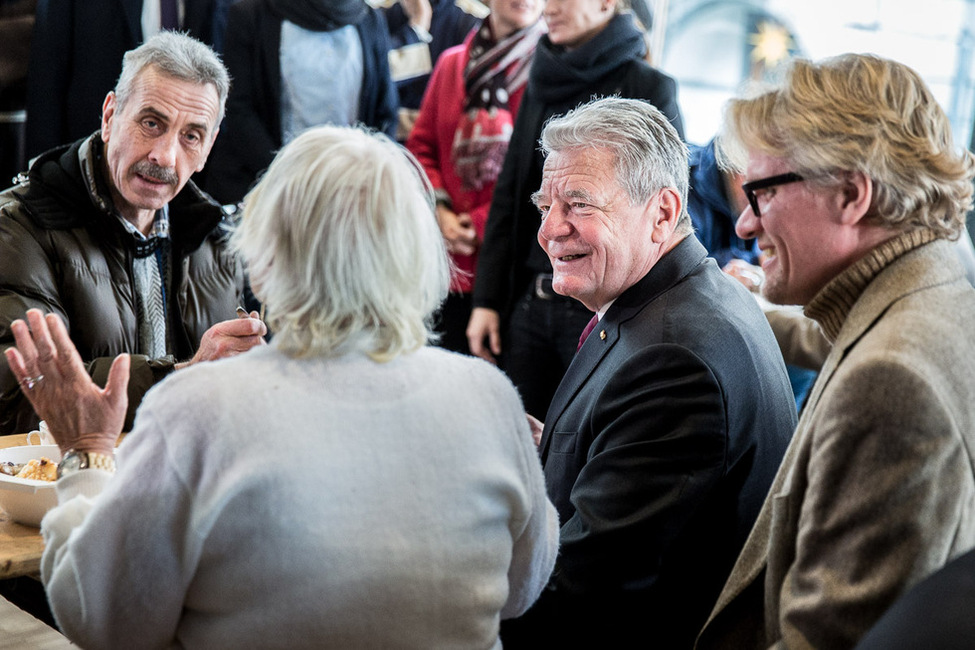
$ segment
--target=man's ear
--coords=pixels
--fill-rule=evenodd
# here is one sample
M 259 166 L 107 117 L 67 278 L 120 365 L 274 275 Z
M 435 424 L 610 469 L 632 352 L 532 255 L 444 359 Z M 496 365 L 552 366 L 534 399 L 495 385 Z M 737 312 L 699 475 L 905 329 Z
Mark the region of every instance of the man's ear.
M 111 126 L 117 107 L 117 101 L 114 92 L 110 91 L 107 95 L 103 103 L 101 125 L 101 135 L 103 142 L 108 142 L 111 134 Z
M 681 214 L 682 206 L 680 197 L 674 188 L 663 188 L 649 202 L 647 207 L 654 212 L 649 217 L 655 220 L 652 236 L 652 242 L 661 244 L 667 241 L 675 230 Z
M 867 215 L 872 204 L 873 192 L 873 180 L 861 171 L 854 171 L 847 174 L 840 188 L 839 198 L 842 224 L 851 225 L 858 222 Z

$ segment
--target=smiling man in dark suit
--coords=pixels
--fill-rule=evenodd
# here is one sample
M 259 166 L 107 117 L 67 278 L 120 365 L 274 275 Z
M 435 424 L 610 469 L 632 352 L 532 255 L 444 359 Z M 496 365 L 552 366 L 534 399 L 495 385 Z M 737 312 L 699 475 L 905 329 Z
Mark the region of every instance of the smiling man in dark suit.
M 569 368 L 548 412 L 539 445 L 549 493 L 562 521 L 560 555 L 548 589 L 530 612 L 504 628 L 505 648 L 543 641 L 551 648 L 562 642 L 574 647 L 630 647 L 689 648 L 752 526 L 797 421 L 784 364 L 766 320 L 746 290 L 724 274 L 695 237 L 685 206 L 688 186 L 687 149 L 667 119 L 653 106 L 637 100 L 610 98 L 592 102 L 548 123 L 541 137 L 546 156 L 541 189 L 533 197 L 543 217 L 537 238 L 552 262 L 554 290 L 583 302 L 599 319 Z

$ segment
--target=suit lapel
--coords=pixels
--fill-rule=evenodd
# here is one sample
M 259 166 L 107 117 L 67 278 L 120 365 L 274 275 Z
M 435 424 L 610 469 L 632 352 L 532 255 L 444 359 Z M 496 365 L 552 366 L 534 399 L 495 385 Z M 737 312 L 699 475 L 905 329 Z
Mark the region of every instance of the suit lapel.
M 706 248 L 691 234 L 660 259 L 646 275 L 617 298 L 589 336 L 571 363 L 556 392 L 546 415 L 545 425 L 539 447 L 543 466 L 548 454 L 551 432 L 571 402 L 618 343 L 622 326 L 637 315 L 662 293 L 694 271 L 707 255 Z
M 599 365 L 615 345 L 619 338 L 619 322 L 610 321 L 608 312 L 594 329 L 574 358 L 560 383 L 551 403 L 546 416 L 542 439 L 540 444 L 542 462 L 547 458 L 551 432 L 565 410 Z

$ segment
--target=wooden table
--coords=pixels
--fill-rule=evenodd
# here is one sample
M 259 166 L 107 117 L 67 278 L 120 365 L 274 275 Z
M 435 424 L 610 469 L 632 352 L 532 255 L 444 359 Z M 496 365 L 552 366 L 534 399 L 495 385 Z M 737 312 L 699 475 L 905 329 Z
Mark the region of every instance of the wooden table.
M 11 578 L 27 575 L 39 574 L 41 557 L 44 547 L 43 539 L 39 528 L 19 524 L 12 521 L 6 513 L 0 510 L 0 579 Z M 5 436 L 0 436 L 0 449 L 27 444 L 25 433 Z

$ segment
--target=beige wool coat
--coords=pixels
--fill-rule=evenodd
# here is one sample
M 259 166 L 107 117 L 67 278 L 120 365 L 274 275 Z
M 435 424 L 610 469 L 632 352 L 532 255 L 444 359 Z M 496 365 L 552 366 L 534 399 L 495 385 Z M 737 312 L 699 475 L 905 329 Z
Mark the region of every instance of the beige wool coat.
M 760 515 L 696 644 L 699 649 L 812 648 L 835 650 L 852 647 L 901 593 L 975 544 L 975 340 L 975 290 L 967 282 L 950 242 L 916 231 L 888 241 L 831 282 L 805 309 L 834 342 Z

